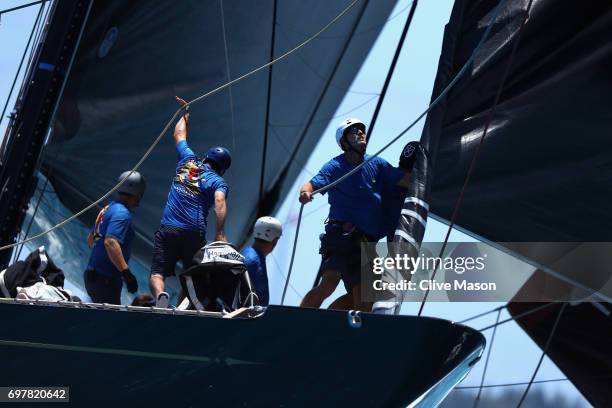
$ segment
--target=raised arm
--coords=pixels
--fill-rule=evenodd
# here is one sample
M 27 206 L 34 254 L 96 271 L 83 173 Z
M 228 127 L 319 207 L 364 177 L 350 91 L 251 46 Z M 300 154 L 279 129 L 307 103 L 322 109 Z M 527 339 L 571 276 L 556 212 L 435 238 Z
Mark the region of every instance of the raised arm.
M 214 212 L 215 210 L 217 224 L 216 225 L 216 230 L 215 241 L 220 241 L 227 242 L 227 239 L 225 235 L 224 228 L 225 221 L 227 210 L 226 200 L 225 197 L 225 193 L 221 191 L 216 191 L 214 195 Z
M 182 141 L 187 139 L 187 135 L 189 116 L 190 116 L 189 107 L 186 101 L 176 95 L 176 99 L 183 109 L 183 115 L 178 121 L 175 126 L 174 135 L 175 145 Z

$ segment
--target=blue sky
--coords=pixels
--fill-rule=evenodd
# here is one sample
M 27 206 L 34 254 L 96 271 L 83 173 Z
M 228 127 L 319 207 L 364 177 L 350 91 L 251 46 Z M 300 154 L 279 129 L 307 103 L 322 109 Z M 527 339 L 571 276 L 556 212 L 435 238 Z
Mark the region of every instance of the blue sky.
M 338 118 L 331 122 L 292 188 L 295 193 L 287 198 L 276 215 L 285 225 L 283 238 L 268 262 L 272 303 L 279 303 L 291 254 L 298 211 L 297 193 L 301 184 L 306 181 L 329 159 L 339 153 L 334 137 L 336 124 L 344 117 L 343 113 L 369 122 L 376 104 L 376 98 L 353 111 L 373 96 L 361 92 L 380 92 L 386 73 L 408 13 L 410 1 L 400 0 L 392 14 L 397 16 L 388 22 L 343 101 L 337 110 Z M 373 153 L 402 130 L 428 106 L 437 67 L 444 26 L 448 20 L 452 4 L 451 0 L 420 0 L 416 13 L 368 149 Z M 541 352 L 516 324 L 510 323 L 498 328 L 485 383 L 501 383 L 527 381 L 531 375 Z M 318 238 L 328 211 L 325 197 L 319 196 L 305 208 L 290 288 L 287 293 L 286 304 L 296 305 L 311 286 L 319 264 Z M 35 6 L 3 16 L 0 25 L 0 110 L 6 98 L 38 9 Z M 498 306 L 490 303 L 431 303 L 426 305 L 424 314 L 457 321 Z M 586 406 L 590 406 L 569 382 L 534 385 L 552 394 L 561 393 L 571 400 L 581 401 Z M 424 121 L 422 121 L 401 140 L 383 153 L 382 157 L 395 164 L 403 145 L 409 141 L 419 139 Z M 425 241 L 443 241 L 447 226 L 429 219 Z M 548 379 L 565 377 L 547 358 L 539 371 L 537 379 Z M 478 385 L 484 364 L 478 364 L 462 385 Z M 470 322 L 476 328 L 494 323 L 495 314 Z M 28 2 L 27 1 L 1 0 L 0 10 Z M 451 236 L 451 241 L 467 241 L 473 239 L 455 230 Z M 415 314 L 419 306 L 411 304 L 404 307 L 404 313 Z M 7 120 L 2 117 L 0 129 L 3 135 Z M 8 110 L 13 109 L 14 94 Z M 495 388 L 484 392 L 498 392 Z M 502 318 L 509 317 L 504 310 Z

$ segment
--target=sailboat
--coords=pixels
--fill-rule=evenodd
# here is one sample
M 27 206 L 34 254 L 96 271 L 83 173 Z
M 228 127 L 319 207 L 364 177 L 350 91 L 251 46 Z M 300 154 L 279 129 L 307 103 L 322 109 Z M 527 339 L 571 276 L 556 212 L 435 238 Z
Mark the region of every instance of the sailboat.
M 479 360 L 485 345 L 484 337 L 472 328 L 440 319 L 321 310 L 308 310 L 284 306 L 254 307 L 227 313 L 105 305 L 73 301 L 59 302 L 1 299 L 0 349 L 3 356 L 2 383 L 22 387 L 67 386 L 70 403 L 90 406 L 164 404 L 183 406 L 436 406 Z M 0 211 L 2 244 L 12 243 L 22 225 L 24 211 L 33 191 L 37 161 L 65 207 L 76 212 L 111 188 L 117 172 L 136 159 L 157 132 L 169 109 L 172 95 L 194 96 L 199 89 L 211 89 L 232 80 L 245 68 L 267 63 L 339 13 L 347 4 L 332 2 L 269 1 L 264 5 L 251 2 L 142 2 L 63 0 L 51 4 L 49 17 L 26 76 L 2 154 Z M 205 110 L 194 110 L 190 133 L 193 149 L 224 143 L 234 152 L 236 164 L 227 178 L 241 196 L 233 205 L 229 234 L 245 237 L 256 215 L 271 212 L 286 193 L 304 159 L 353 78 L 395 1 L 358 2 L 324 34 L 299 52 L 320 57 L 318 66 L 308 65 L 296 55 L 211 97 Z M 148 265 L 153 231 L 165 198 L 167 170 L 174 168 L 174 154 L 168 155 L 169 140 L 165 140 L 140 169 L 149 179 L 148 199 L 135 216 L 137 235 L 134 251 L 135 260 Z M 87 225 L 96 212 L 94 208 L 79 219 Z M 256 182 L 239 178 L 237 174 L 256 174 Z

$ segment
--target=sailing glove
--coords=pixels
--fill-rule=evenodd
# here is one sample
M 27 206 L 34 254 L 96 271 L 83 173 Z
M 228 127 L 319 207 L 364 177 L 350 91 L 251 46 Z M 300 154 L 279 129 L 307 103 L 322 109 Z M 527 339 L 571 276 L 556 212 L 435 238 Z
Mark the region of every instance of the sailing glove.
M 400 155 L 399 162 L 399 167 L 407 171 L 411 171 L 413 167 L 416 160 L 418 150 L 419 150 L 420 146 L 419 142 L 413 141 L 405 145 Z
M 138 289 L 138 285 L 137 281 L 135 277 L 131 272 L 129 268 L 127 268 L 121 272 L 124 281 L 126 285 L 127 289 L 129 293 L 135 293 Z

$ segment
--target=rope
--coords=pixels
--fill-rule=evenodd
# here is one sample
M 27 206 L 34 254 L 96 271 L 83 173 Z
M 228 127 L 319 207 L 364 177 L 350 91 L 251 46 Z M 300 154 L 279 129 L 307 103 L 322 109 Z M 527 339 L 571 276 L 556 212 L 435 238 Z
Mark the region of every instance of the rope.
M 296 57 L 303 63 L 303 65 L 307 68 L 318 78 L 324 82 L 322 83 L 326 83 L 330 80 L 322 74 L 318 72 L 316 68 L 311 65 L 302 55 L 296 53 Z M 378 96 L 379 93 L 363 91 L 357 91 L 347 88 L 333 84 L 330 84 L 329 87 L 343 92 L 349 94 L 361 95 Z M 287 33 L 283 28 L 282 24 L 278 23 L 276 25 L 285 41 L 290 42 L 290 37 Z
M 493 309 L 489 311 L 485 312 L 479 314 L 463 320 L 455 323 L 459 324 L 463 324 L 467 322 L 489 314 L 502 309 L 506 308 L 506 305 L 505 305 Z
M 224 50 L 225 61 L 227 74 L 227 81 L 231 81 L 231 73 L 229 59 L 229 54 L 226 36 L 226 33 L 224 17 L 223 0 L 219 0 L 220 9 L 221 15 L 221 20 L 222 34 Z M 231 127 L 232 145 L 232 151 L 236 150 L 235 149 L 235 126 L 234 111 L 233 96 L 232 91 L 230 86 L 228 90 L 230 110 Z
M 328 185 L 312 192 L 312 196 L 322 193 L 331 189 L 355 173 L 393 144 L 411 129 L 432 109 L 440 102 L 464 74 L 474 59 L 477 52 L 491 32 L 492 25 L 502 9 L 501 5 L 505 3 L 505 0 L 501 0 L 497 6 L 488 26 L 478 44 L 462 68 L 434 101 L 432 101 L 425 111 L 418 116 L 412 123 L 378 151 L 353 169 L 344 175 Z M 295 251 L 297 243 L 300 222 L 304 204 L 301 204 L 296 233 L 291 261 L 287 276 L 289 280 L 291 275 Z M 285 285 L 285 294 L 287 285 Z
M 261 212 L 261 208 L 264 192 L 265 166 L 267 158 L 267 149 L 270 130 L 269 123 L 272 92 L 273 70 L 272 66 L 268 71 L 267 97 L 265 118 L 264 137 L 262 153 L 262 161 L 260 175 L 258 203 L 258 207 L 257 211 L 259 216 Z M 273 0 L 272 26 L 271 31 L 271 37 L 270 60 L 274 60 L 276 30 L 277 0 Z
M 492 334 L 491 339 L 490 345 L 488 349 L 482 376 L 480 386 L 478 393 L 474 402 L 474 408 L 477 407 L 480 399 L 485 379 L 489 361 L 495 337 L 497 326 L 495 326 Z M 496 323 L 498 323 L 500 318 L 502 308 L 499 308 L 497 316 Z
M 388 23 L 398 17 L 412 5 L 412 0 L 411 2 L 391 16 L 381 24 L 373 25 L 355 32 L 352 37 L 364 34 L 371 31 L 379 29 L 380 27 L 384 27 Z M 320 36 L 320 39 L 332 39 L 345 38 L 347 35 L 337 34 L 339 35 L 332 34 L 324 35 Z M 304 36 L 307 35 L 298 30 L 291 28 L 293 32 Z M 279 27 L 283 27 L 279 23 Z
M 301 127 L 308 124 L 311 124 L 327 122 L 334 119 L 345 117 L 350 113 L 368 104 L 380 96 L 380 94 L 375 94 L 364 101 L 346 111 L 345 112 L 324 118 L 313 120 L 306 122 L 287 124 L 277 124 L 271 123 L 270 126 L 277 128 L 286 128 Z
M 149 156 L 177 118 L 184 110 L 184 109 L 209 97 L 234 84 L 243 80 L 272 65 L 286 58 L 290 55 L 307 45 L 330 27 L 347 13 L 359 0 L 354 0 L 333 19 L 312 36 L 295 47 L 273 60 L 202 95 L 194 99 L 181 108 L 177 109 L 155 140 L 125 178 L 119 182 L 105 194 L 75 214 L 47 230 L 40 233 L 25 240 L 0 247 L 1 251 L 35 240 L 45 235 L 54 230 L 62 227 L 73 220 L 77 218 L 106 199 L 118 189 L 129 177 L 132 173 L 136 171 Z
M 369 127 L 368 140 L 371 140 L 374 128 L 383 102 L 385 97 L 398 60 L 408 31 L 412 21 L 418 4 L 418 0 L 414 0 L 413 2 L 405 24 L 401 34 L 391 63 L 381 91 L 381 95 L 377 102 Z
M 495 95 L 492 107 L 489 111 L 482 134 L 471 162 L 464 182 L 460 192 L 459 197 L 455 205 L 443 245 L 440 251 L 439 257 L 442 257 L 460 209 L 467 186 L 473 173 L 477 159 L 484 141 L 492 119 L 494 115 L 506 81 L 519 44 L 522 32 L 528 17 L 532 2 L 531 0 L 525 12 L 525 16 L 517 33 L 510 56 L 504 70 L 503 75 Z M 421 316 L 430 291 L 428 287 L 426 291 L 417 316 Z M 435 268 L 430 279 L 433 280 L 439 268 Z M 492 20 L 488 28 L 490 28 L 495 20 Z
M 560 309 L 546 343 L 541 356 L 530 380 L 518 404 L 517 403 L 517 408 L 521 407 L 532 385 L 540 367 L 549 347 L 557 328 L 559 322 L 567 303 L 563 303 Z
M 370 122 L 367 139 L 368 141 L 372 140 L 373 132 L 383 103 L 398 60 L 408 31 L 414 16 L 415 11 L 418 4 L 418 0 L 414 0 L 411 4 L 411 8 L 397 44 L 393 57 L 386 76 Z M 313 287 L 318 285 L 322 275 L 322 271 L 320 267 Z
M 298 219 L 292 252 L 289 268 L 287 275 L 287 277 L 283 291 L 281 299 L 281 305 L 283 305 L 287 289 L 289 283 L 295 257 L 301 222 L 303 209 L 304 209 L 304 204 L 301 204 L 299 212 Z

